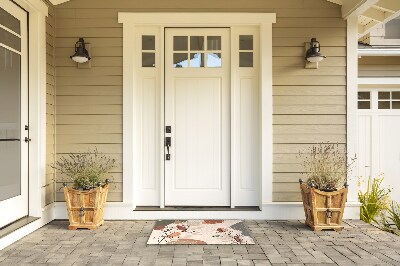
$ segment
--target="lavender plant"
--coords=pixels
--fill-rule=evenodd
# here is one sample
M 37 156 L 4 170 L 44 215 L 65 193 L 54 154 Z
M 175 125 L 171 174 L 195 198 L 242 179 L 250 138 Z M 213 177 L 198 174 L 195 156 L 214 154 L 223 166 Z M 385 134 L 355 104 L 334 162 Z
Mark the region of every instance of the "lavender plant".
M 80 153 L 71 153 L 67 156 L 62 156 L 52 167 L 61 173 L 66 175 L 74 184 L 74 188 L 77 189 L 89 190 L 97 186 L 105 179 L 111 169 L 115 166 L 116 160 L 110 157 L 99 152 L 97 148 L 91 150 L 90 149 L 86 152 Z
M 338 144 L 320 143 L 320 144 L 311 146 L 310 148 L 303 152 L 299 152 L 299 156 L 302 160 L 303 174 L 306 178 L 306 182 L 310 185 L 324 191 L 334 191 L 343 187 L 347 181 L 347 176 L 351 169 L 351 165 L 355 162 L 355 158 L 352 158 L 348 163 L 347 156 L 347 151 L 343 148 L 342 150 Z

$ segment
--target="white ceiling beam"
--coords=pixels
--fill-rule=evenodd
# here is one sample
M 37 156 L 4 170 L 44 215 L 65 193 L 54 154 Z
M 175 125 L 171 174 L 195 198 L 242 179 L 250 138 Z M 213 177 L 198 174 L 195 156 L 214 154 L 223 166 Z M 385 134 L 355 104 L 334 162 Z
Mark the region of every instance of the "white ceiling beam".
M 69 1 L 71 0 L 48 0 L 54 5 L 56 5 L 64 3 Z
M 339 5 L 343 5 L 343 0 L 326 0 L 328 1 Z
M 389 11 L 385 12 L 385 18 L 382 22 L 378 23 L 376 22 L 378 21 L 372 21 L 366 25 L 361 28 L 359 27 L 359 38 L 363 37 L 364 36 L 374 30 L 381 25 L 388 22 L 389 21 L 400 16 L 400 10 L 399 10 L 394 13 L 391 13 L 394 11 Z M 400 5 L 400 0 L 391 0 L 398 2 Z
M 350 17 L 357 17 L 365 12 L 370 8 L 376 4 L 379 0 L 347 0 L 343 2 L 342 9 L 342 16 L 345 20 L 346 19 Z
M 386 12 L 384 12 L 380 10 L 374 8 L 370 8 L 361 15 L 365 17 L 366 17 L 375 21 L 383 23 L 386 18 Z
M 400 9 L 400 1 L 398 0 L 381 0 L 376 3 L 376 6 L 382 9 L 393 12 L 394 13 L 399 11 Z
M 359 38 L 365 35 L 371 31 L 369 30 L 371 30 L 376 27 L 376 26 L 381 24 L 382 23 L 372 20 L 367 24 L 365 25 L 360 25 L 359 23 L 358 28 Z

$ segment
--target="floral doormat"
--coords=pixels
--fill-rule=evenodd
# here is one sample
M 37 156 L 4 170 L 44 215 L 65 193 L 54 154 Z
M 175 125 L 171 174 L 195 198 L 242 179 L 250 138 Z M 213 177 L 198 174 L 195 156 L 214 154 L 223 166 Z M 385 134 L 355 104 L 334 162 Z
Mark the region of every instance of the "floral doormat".
M 243 221 L 241 220 L 161 220 L 156 222 L 147 244 L 197 244 L 201 245 L 212 244 L 224 245 L 235 244 L 255 244 L 253 239 L 251 238 Z

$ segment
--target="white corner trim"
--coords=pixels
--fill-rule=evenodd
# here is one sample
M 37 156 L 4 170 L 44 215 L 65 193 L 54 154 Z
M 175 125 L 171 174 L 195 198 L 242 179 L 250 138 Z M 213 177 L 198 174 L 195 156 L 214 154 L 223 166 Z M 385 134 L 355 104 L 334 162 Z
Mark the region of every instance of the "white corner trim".
M 45 225 L 55 219 L 54 214 L 54 203 L 52 203 L 42 208 L 42 216 L 41 218 L 18 229 L 6 236 L 0 239 L 0 250 L 1 250 L 10 245 L 14 243 L 20 239 L 31 233 Z
M 374 84 L 379 85 L 379 84 L 386 85 L 391 85 L 391 84 L 395 85 L 399 85 L 400 83 L 400 77 L 368 77 L 366 78 L 358 78 L 358 84 L 366 85 L 370 84 Z
M 130 204 L 112 202 L 106 204 L 104 216 L 104 220 L 147 220 L 170 219 L 175 219 L 179 216 L 179 219 L 239 219 L 262 220 L 305 220 L 304 208 L 302 202 L 272 203 L 263 203 L 261 211 L 200 211 L 196 212 L 192 211 L 133 211 L 133 210 Z M 360 203 L 356 202 L 347 202 L 346 205 L 344 215 L 344 219 L 360 219 Z M 65 202 L 57 202 L 55 205 L 55 219 L 68 219 Z
M 347 142 L 348 161 L 355 157 L 358 151 L 358 133 L 357 98 L 358 86 L 357 82 L 358 74 L 358 58 L 357 54 L 358 46 L 358 17 L 351 17 L 347 19 Z M 348 200 L 351 201 L 358 201 L 358 186 L 357 159 L 353 166 L 353 171 L 350 171 L 347 177 L 347 181 L 349 185 Z

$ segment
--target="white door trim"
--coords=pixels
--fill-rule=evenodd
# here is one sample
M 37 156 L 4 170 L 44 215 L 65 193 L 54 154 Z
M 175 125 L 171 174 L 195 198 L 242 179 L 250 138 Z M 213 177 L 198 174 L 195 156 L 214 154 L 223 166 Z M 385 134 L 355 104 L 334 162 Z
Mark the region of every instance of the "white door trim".
M 29 24 L 28 28 L 29 34 L 29 65 L 28 69 L 29 73 L 29 126 L 30 128 L 29 135 L 32 140 L 29 144 L 29 184 L 28 188 L 29 194 L 29 216 L 42 217 L 43 213 L 42 187 L 45 183 L 46 161 L 46 48 L 46 27 L 45 18 L 48 14 L 48 7 L 40 0 L 13 0 L 28 12 Z
M 42 195 L 42 188 L 45 184 L 46 162 L 46 48 L 46 24 L 45 19 L 48 14 L 48 8 L 42 0 L 13 0 L 28 12 L 29 24 L 28 28 L 29 34 L 29 65 L 28 69 L 29 73 L 29 107 L 30 137 L 32 140 L 29 146 L 29 156 L 30 160 L 29 173 L 29 183 L 28 187 L 29 195 L 29 216 L 41 217 L 36 221 L 29 224 L 0 239 L 0 250 L 22 238 L 30 233 L 46 224 L 54 219 L 55 210 L 54 208 L 55 204 L 50 204 L 44 207 L 44 195 Z
M 260 64 L 261 112 L 261 168 L 261 191 L 260 204 L 272 202 L 272 79 L 272 24 L 276 22 L 276 14 L 272 13 L 130 13 L 120 12 L 118 16 L 119 23 L 123 23 L 123 139 L 123 203 L 131 204 L 135 208 L 134 188 L 135 182 L 140 175 L 142 161 L 140 155 L 141 149 L 140 142 L 141 126 L 138 112 L 135 108 L 139 99 L 135 96 L 136 92 L 135 83 L 135 66 L 141 63 L 139 59 L 135 57 L 135 51 L 140 48 L 135 46 L 135 26 L 158 26 L 162 32 L 165 27 L 222 27 L 245 26 L 258 26 L 260 30 L 260 59 Z M 162 46 L 160 70 L 161 84 L 164 84 L 164 64 L 163 60 L 164 56 Z M 162 198 L 160 206 L 164 205 Z

